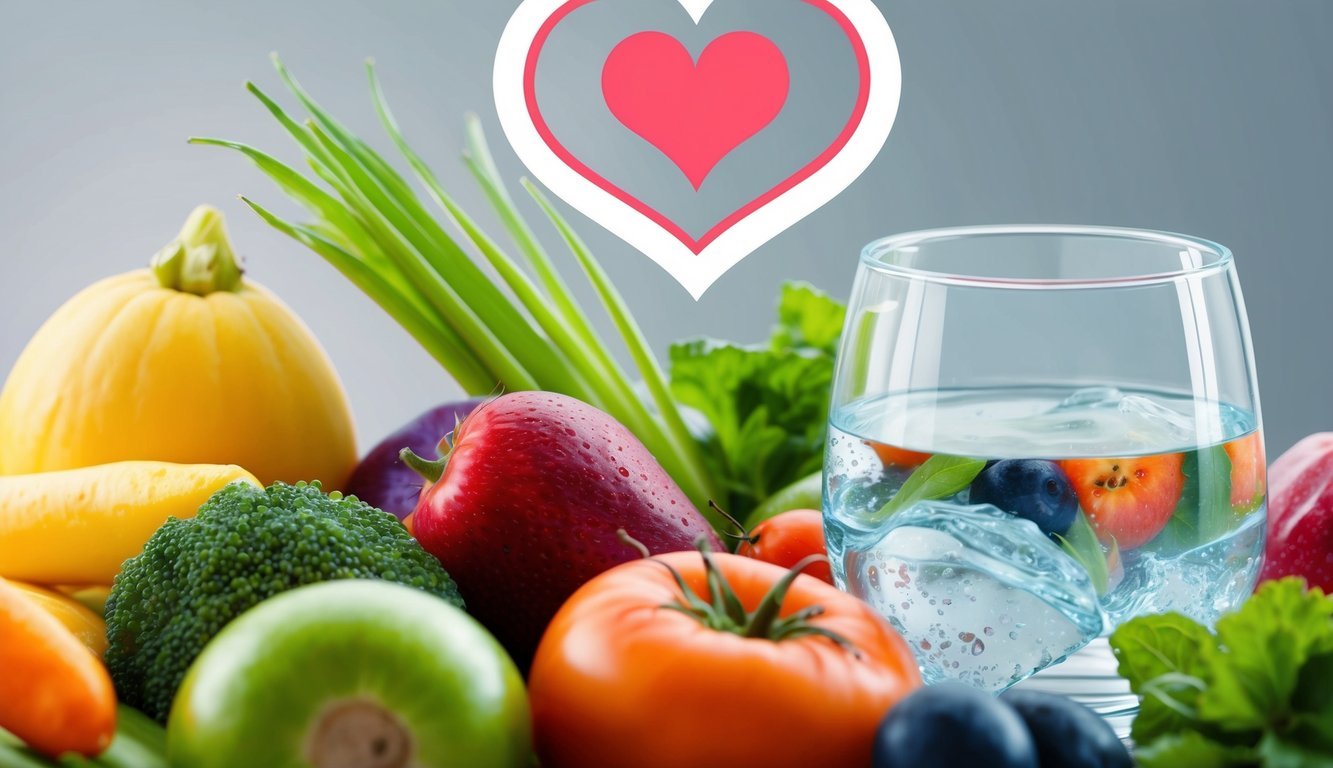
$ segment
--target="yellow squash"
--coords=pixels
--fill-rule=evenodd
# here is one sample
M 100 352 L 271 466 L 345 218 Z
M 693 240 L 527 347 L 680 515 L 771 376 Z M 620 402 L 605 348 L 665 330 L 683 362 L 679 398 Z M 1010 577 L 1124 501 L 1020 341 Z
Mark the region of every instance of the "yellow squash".
M 325 352 L 297 316 L 263 287 L 245 279 L 226 235 L 221 212 L 205 206 L 193 212 L 178 238 L 157 255 L 151 268 L 101 280 L 72 298 L 42 326 L 19 357 L 0 395 L 0 474 L 18 474 L 74 468 L 127 460 L 241 465 L 265 483 L 321 480 L 326 491 L 342 488 L 357 459 L 353 423 L 344 390 Z
M 125 560 L 140 553 L 147 540 L 169 517 L 188 518 L 216 491 L 235 481 L 259 483 L 253 475 L 234 465 L 183 465 L 158 462 L 121 462 L 75 470 L 0 477 L 0 577 L 42 584 L 110 584 Z
M 108 644 L 106 636 L 106 627 L 103 617 L 72 597 L 46 588 L 17 581 L 9 581 L 10 586 L 17 588 L 55 618 L 90 650 L 100 657 L 105 653 Z

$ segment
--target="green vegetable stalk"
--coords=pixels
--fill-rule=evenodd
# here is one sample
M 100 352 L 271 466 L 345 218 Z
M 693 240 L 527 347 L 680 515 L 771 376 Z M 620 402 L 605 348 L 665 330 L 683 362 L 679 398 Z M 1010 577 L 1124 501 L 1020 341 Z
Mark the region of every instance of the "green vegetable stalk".
M 246 86 L 300 146 L 314 179 L 251 146 L 221 139 L 195 138 L 191 142 L 226 147 L 242 153 L 315 219 L 309 223 L 290 222 L 247 198 L 243 198 L 266 222 L 315 251 L 389 313 L 472 395 L 536 389 L 565 393 L 609 412 L 637 435 L 702 511 L 710 499 L 724 499 L 724 489 L 710 473 L 703 449 L 690 435 L 663 374 L 620 296 L 572 229 L 531 184 L 524 184 L 575 256 L 611 316 L 652 398 L 652 408 L 638 396 L 630 379 L 596 331 L 516 207 L 496 169 L 475 116 L 469 118 L 466 164 L 497 212 L 523 260 L 512 257 L 453 200 L 425 161 L 410 147 L 388 107 L 372 64 L 367 65 L 374 105 L 384 129 L 440 212 L 432 213 L 414 187 L 378 153 L 321 108 L 274 57 L 280 77 L 311 118 L 300 122 L 253 83 Z M 493 279 L 468 252 L 474 250 L 499 279 Z
M 253 83 L 246 86 L 295 141 L 311 171 L 308 175 L 247 144 L 215 138 L 194 138 L 191 142 L 229 148 L 246 156 L 313 218 L 308 224 L 289 221 L 248 198 L 242 198 L 263 220 L 322 256 L 396 320 L 471 395 L 534 389 L 564 393 L 604 410 L 632 430 L 715 526 L 727 526 L 707 505 L 714 500 L 741 517 L 772 493 L 819 468 L 835 351 L 844 318 L 844 307 L 807 286 L 788 286 L 781 297 L 778 328 L 768 346 L 746 347 L 706 339 L 680 344 L 671 349 L 672 377 L 668 380 L 626 304 L 590 250 L 534 184 L 522 183 L 573 255 L 618 332 L 647 394 L 646 400 L 584 312 L 516 206 L 498 172 L 476 117 L 468 117 L 464 162 L 502 222 L 518 258 L 494 239 L 454 200 L 422 157 L 411 148 L 389 108 L 372 64 L 367 66 L 373 103 L 386 134 L 435 208 L 382 156 L 322 109 L 275 58 L 278 74 L 310 118 L 298 120 Z M 700 440 L 687 428 L 684 407 L 703 413 L 713 430 Z

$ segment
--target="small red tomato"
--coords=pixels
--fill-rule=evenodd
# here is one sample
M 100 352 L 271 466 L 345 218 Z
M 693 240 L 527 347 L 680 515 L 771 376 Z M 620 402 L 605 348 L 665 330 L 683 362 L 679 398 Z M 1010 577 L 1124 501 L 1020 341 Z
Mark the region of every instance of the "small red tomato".
M 821 511 L 805 509 L 797 509 L 780 514 L 761 523 L 743 539 L 736 554 L 787 568 L 791 568 L 810 555 L 827 555 Z M 805 569 L 803 573 L 816 577 L 830 584 L 834 583 L 828 562 L 815 562 Z

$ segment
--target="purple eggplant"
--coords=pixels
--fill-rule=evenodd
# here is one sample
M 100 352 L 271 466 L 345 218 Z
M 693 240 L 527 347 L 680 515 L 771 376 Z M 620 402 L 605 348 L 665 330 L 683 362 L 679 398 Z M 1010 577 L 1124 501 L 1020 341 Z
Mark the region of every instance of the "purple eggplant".
M 383 440 L 368 452 L 357 467 L 347 485 L 346 492 L 401 519 L 412 513 L 416 507 L 424 481 L 423 477 L 401 461 L 399 455 L 403 448 L 410 448 L 419 455 L 433 457 L 437 455 L 437 448 L 442 439 L 454 430 L 456 424 L 484 401 L 479 399 L 441 405 L 425 412 Z

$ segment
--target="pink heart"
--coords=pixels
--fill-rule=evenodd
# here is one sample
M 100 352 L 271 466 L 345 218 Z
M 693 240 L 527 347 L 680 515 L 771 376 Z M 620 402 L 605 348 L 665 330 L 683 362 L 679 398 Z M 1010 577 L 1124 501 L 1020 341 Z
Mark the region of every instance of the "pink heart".
M 667 33 L 650 31 L 634 34 L 617 45 L 606 60 L 602 76 L 603 97 L 614 116 L 625 126 L 664 153 L 683 172 L 697 191 L 718 162 L 773 121 L 784 107 L 789 91 L 789 70 L 781 50 L 770 39 L 753 32 L 732 32 L 715 39 L 703 52 L 696 64 L 682 42 Z

